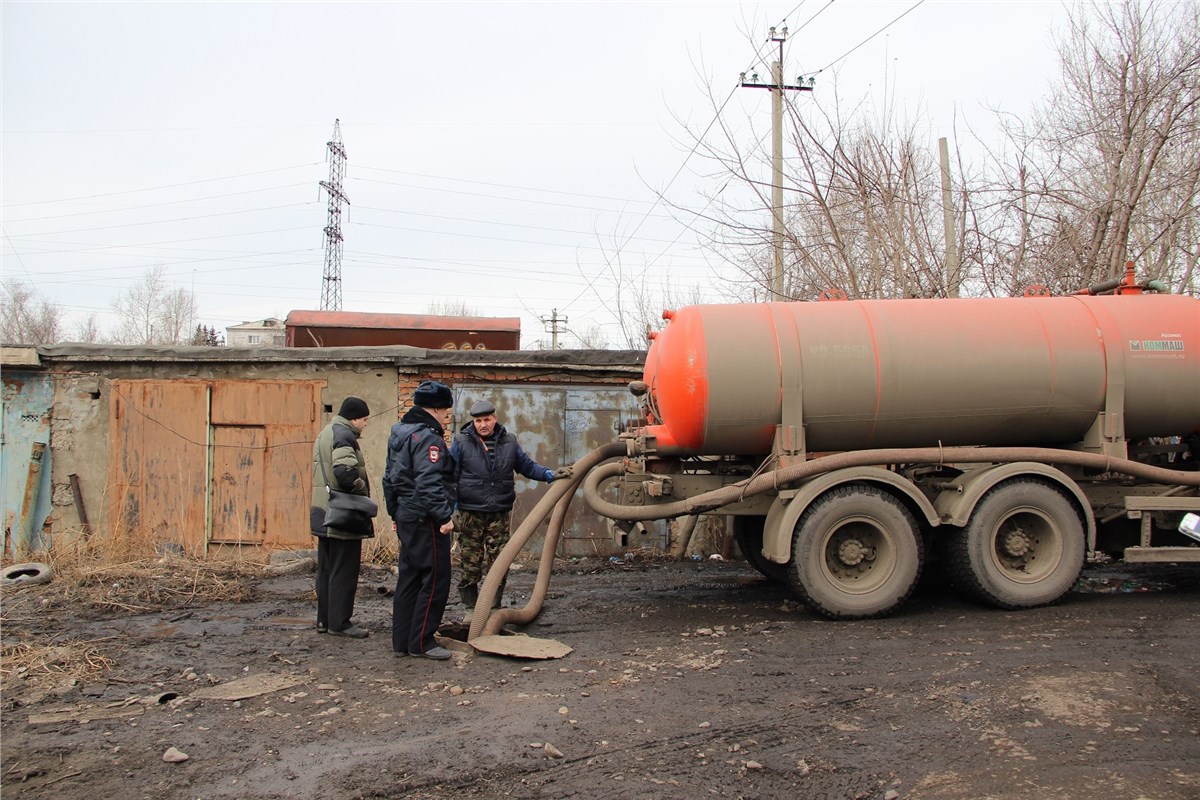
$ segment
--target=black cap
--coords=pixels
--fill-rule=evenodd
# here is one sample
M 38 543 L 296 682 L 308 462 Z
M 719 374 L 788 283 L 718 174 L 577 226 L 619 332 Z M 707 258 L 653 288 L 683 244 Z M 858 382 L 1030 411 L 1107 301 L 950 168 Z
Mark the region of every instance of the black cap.
M 368 417 L 370 413 L 367 403 L 360 398 L 353 396 L 349 396 L 344 399 L 339 410 L 338 415 L 347 420 L 354 420 Z
M 435 381 L 423 381 L 414 392 L 413 401 L 415 405 L 424 408 L 446 409 L 453 407 L 453 396 L 450 388 L 445 384 Z
M 493 403 L 487 400 L 479 400 L 472 405 L 468 413 L 473 417 L 495 414 L 496 409 Z

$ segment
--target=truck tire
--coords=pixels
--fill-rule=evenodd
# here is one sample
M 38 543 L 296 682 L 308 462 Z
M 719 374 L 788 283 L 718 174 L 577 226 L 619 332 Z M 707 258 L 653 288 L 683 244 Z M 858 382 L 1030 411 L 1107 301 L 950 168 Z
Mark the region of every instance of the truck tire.
M 878 487 L 862 484 L 839 486 L 820 496 L 802 514 L 794 529 L 791 560 L 787 566 L 789 583 L 797 596 L 818 613 L 831 619 L 859 619 L 883 616 L 895 610 L 910 596 L 920 576 L 923 564 L 923 543 L 915 518 L 897 498 Z
M 1076 583 L 1084 563 L 1086 546 L 1083 523 L 1073 503 L 1062 491 L 1041 480 L 1018 478 L 1000 483 L 986 494 L 975 508 L 968 523 L 961 532 L 946 534 L 945 549 L 946 566 L 953 585 L 965 597 L 1004 609 L 1030 608 L 1056 602 Z
M 765 518 L 760 516 L 736 516 L 733 523 L 735 540 L 747 563 L 772 582 L 787 585 L 787 569 L 786 565 L 771 561 L 762 554 Z

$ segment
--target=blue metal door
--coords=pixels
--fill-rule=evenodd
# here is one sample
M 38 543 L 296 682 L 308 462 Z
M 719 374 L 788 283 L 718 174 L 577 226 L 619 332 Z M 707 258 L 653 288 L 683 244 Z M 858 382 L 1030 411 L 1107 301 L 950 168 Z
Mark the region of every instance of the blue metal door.
M 48 548 L 50 543 L 44 539 L 42 529 L 51 509 L 50 425 L 53 402 L 53 383 L 50 377 L 39 373 L 5 370 L 2 379 L 3 419 L 0 429 L 0 483 L 3 487 L 2 510 L 4 533 L 3 552 L 10 557 L 20 559 L 32 551 Z

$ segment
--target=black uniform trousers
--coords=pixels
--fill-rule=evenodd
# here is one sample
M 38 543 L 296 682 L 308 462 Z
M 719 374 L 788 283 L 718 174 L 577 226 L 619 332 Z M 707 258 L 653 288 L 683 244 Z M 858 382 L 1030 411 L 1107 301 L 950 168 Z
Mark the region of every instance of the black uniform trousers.
M 317 605 L 317 624 L 333 631 L 340 631 L 351 625 L 360 570 L 362 539 L 342 539 L 326 536 L 318 536 L 316 583 Z
M 396 653 L 422 654 L 437 646 L 433 636 L 440 625 L 447 601 L 451 582 L 451 565 L 450 554 L 452 535 L 439 533 L 439 527 L 432 519 L 406 517 L 403 511 L 398 511 L 395 520 L 401 545 L 398 561 L 398 577 L 393 603 L 392 647 Z

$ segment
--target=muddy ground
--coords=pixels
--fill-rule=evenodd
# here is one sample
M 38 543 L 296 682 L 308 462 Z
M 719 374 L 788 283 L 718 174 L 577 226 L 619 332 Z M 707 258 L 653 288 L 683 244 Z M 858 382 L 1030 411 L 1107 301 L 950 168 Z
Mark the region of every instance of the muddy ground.
M 392 657 L 388 635 L 390 600 L 376 591 L 392 580 L 384 568 L 363 572 L 356 621 L 373 632 L 361 642 L 315 633 L 311 576 L 245 578 L 249 602 L 209 602 L 148 612 L 74 608 L 46 600 L 54 585 L 11 590 L 4 596 L 5 653 L 21 643 L 87 649 L 98 670 L 76 680 L 35 667 L 5 674 L 2 729 L 2 796 L 9 798 L 518 798 L 1155 798 L 1200 798 L 1200 569 L 1173 567 L 1089 567 L 1078 589 L 1055 607 L 1012 613 L 968 605 L 940 588 L 924 585 L 896 617 L 843 624 L 819 619 L 741 562 L 614 563 L 593 560 L 561 563 L 544 610 L 527 633 L 561 640 L 575 650 L 562 660 L 530 662 L 460 654 L 450 663 Z M 200 697 L 245 679 L 261 694 L 239 700 Z M 526 599 L 534 577 L 529 566 L 509 578 L 510 598 Z M 162 760 L 169 747 L 189 756 L 176 764 Z M 463 616 L 453 604 L 446 619 Z

